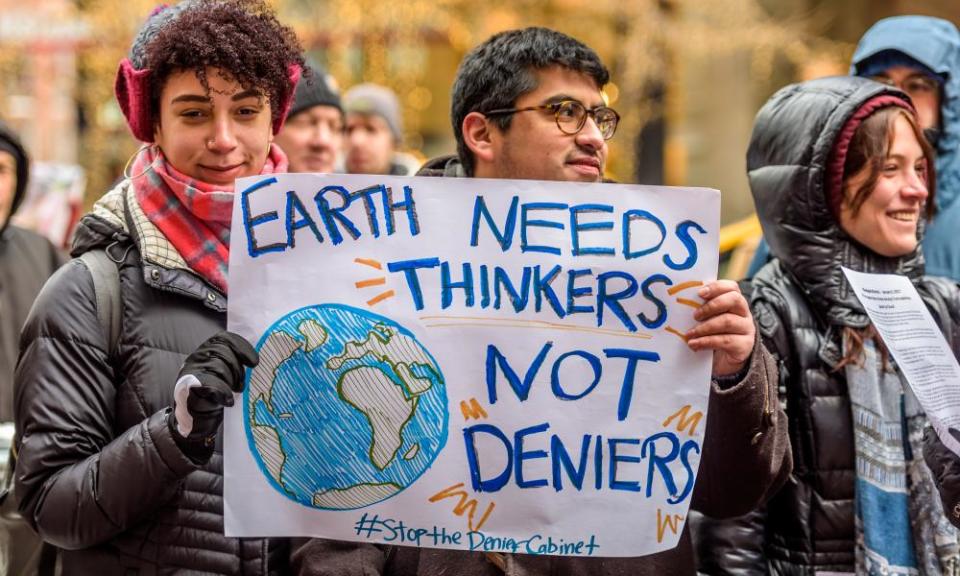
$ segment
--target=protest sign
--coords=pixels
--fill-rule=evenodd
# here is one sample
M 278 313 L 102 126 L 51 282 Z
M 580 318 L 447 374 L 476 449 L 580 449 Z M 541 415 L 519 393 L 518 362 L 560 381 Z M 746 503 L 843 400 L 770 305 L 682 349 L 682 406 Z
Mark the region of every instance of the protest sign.
M 312 536 L 368 542 L 487 551 L 594 556 L 637 556 L 675 547 L 686 518 L 703 443 L 712 353 L 690 351 L 682 337 L 693 325 L 699 286 L 716 278 L 720 193 L 706 189 L 499 180 L 293 174 L 239 179 L 231 239 L 229 327 L 257 345 L 261 364 L 249 371 L 245 391 L 225 416 L 225 529 L 228 536 Z

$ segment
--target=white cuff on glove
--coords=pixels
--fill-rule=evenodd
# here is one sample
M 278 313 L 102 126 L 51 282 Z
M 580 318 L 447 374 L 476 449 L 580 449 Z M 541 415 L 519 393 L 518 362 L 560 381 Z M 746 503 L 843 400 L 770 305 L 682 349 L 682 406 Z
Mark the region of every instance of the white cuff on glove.
M 177 425 L 177 432 L 184 438 L 188 437 L 192 430 L 193 426 L 193 418 L 190 413 L 187 406 L 189 396 L 191 388 L 203 386 L 194 374 L 186 374 L 177 381 L 174 391 L 174 414 Z

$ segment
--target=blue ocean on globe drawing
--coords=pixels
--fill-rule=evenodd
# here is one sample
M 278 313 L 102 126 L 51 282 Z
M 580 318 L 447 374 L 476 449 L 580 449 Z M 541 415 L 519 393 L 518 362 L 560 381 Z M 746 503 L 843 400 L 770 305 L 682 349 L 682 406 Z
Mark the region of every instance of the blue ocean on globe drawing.
M 266 331 L 257 346 L 261 363 L 249 371 L 244 397 L 245 429 L 252 453 L 271 484 L 285 496 L 312 508 L 343 510 L 359 508 L 390 498 L 409 486 L 429 468 L 445 444 L 448 421 L 446 386 L 439 365 L 409 330 L 387 318 L 345 305 L 327 304 L 303 308 L 287 314 Z

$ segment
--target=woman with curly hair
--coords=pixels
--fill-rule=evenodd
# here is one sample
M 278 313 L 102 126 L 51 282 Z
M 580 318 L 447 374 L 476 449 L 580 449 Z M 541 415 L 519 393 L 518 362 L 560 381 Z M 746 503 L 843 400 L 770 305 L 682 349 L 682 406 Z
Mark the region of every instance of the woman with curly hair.
M 257 363 L 256 351 L 239 336 L 225 332 L 229 236 L 235 178 L 286 171 L 286 157 L 272 142 L 284 119 L 304 62 L 296 36 L 260 0 L 190 0 L 155 10 L 139 32 L 116 77 L 116 95 L 133 134 L 145 144 L 132 159 L 123 180 L 100 199 L 78 228 L 72 254 L 76 257 L 47 283 L 22 333 L 15 399 L 19 457 L 15 479 L 20 511 L 48 544 L 58 548 L 63 574 L 288 574 L 290 547 L 288 541 L 226 538 L 223 525 L 221 426 L 224 408 L 243 387 L 244 367 Z M 99 266 L 85 254 L 95 254 L 119 275 L 111 281 L 120 294 L 111 300 Z

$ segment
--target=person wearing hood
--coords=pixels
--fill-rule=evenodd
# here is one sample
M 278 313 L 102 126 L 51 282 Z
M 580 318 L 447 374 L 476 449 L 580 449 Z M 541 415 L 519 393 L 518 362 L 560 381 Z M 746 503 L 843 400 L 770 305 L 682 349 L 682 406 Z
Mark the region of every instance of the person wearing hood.
M 909 277 L 957 351 L 960 340 L 952 328 L 960 318 L 960 287 L 945 279 L 925 276 L 920 242 L 924 223 L 933 213 L 936 184 L 933 150 L 924 138 L 908 96 L 892 87 L 857 77 L 835 77 L 791 85 L 777 92 L 758 113 L 747 155 L 749 180 L 757 211 L 773 257 L 752 279 L 751 305 L 764 341 L 780 363 L 781 400 L 786 406 L 795 465 L 791 481 L 770 499 L 765 509 L 728 524 L 708 520 L 698 528 L 699 570 L 706 574 L 954 574 L 960 560 L 957 536 L 936 497 L 932 474 L 921 456 L 926 417 L 843 275 L 841 267 L 868 273 L 893 273 Z
M 920 125 L 936 149 L 937 190 L 936 215 L 927 227 L 922 247 L 928 275 L 949 277 L 960 282 L 960 238 L 956 235 L 960 227 L 960 91 L 960 32 L 954 24 L 942 19 L 924 16 L 898 16 L 877 21 L 862 37 L 852 59 L 851 74 L 872 79 L 898 87 L 909 94 L 916 108 Z
M 224 535 L 222 411 L 244 387 L 244 369 L 257 363 L 255 349 L 240 336 L 225 331 L 229 236 L 236 178 L 285 172 L 288 160 L 272 140 L 282 126 L 304 63 L 295 33 L 261 0 L 186 0 L 173 6 L 158 6 L 143 25 L 117 71 L 115 94 L 133 135 L 145 145 L 133 156 L 121 183 L 105 194 L 81 221 L 72 248 L 74 257 L 101 250 L 119 273 L 118 315 L 116 338 L 98 315 L 102 295 L 87 259 L 75 258 L 50 278 L 25 324 L 15 382 L 15 412 L 19 458 L 14 479 L 20 512 L 45 541 L 58 549 L 63 575 L 192 574 L 289 575 L 291 546 L 285 538 L 232 538 Z
M 6 124 L 0 123 L 0 423 L 13 423 L 13 380 L 18 351 L 20 333 L 34 300 L 48 278 L 65 262 L 64 255 L 45 238 L 35 233 L 12 224 L 11 219 L 25 197 L 29 175 L 29 158 L 18 136 Z M 0 449 L 5 454 L 8 447 L 0 444 Z
M 29 158 L 18 136 L 4 123 L 0 122 L 0 492 L 9 485 L 16 458 L 11 448 L 14 432 L 13 415 L 14 373 L 19 346 L 20 332 L 36 297 L 49 277 L 65 262 L 65 257 L 45 237 L 12 224 L 11 219 L 25 198 L 29 175 Z M 19 570 L 34 570 L 42 560 L 42 546 L 27 525 L 4 514 L 0 521 L 0 536 L 4 541 L 7 557 L 3 559 L 9 569 L 19 574 Z
M 923 247 L 927 275 L 948 277 L 960 281 L 960 242 L 955 233 L 960 227 L 960 150 L 960 32 L 954 24 L 939 18 L 924 16 L 898 16 L 879 20 L 861 38 L 852 59 L 849 74 L 867 78 L 899 88 L 910 96 L 917 113 L 917 120 L 929 142 L 934 145 L 937 155 L 937 215 L 927 226 Z M 760 243 L 747 276 L 753 275 L 769 259 L 769 251 L 765 243 Z

